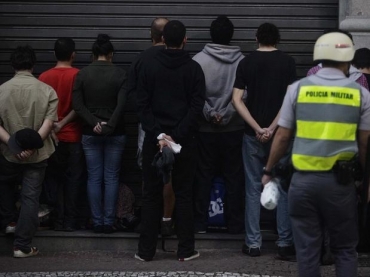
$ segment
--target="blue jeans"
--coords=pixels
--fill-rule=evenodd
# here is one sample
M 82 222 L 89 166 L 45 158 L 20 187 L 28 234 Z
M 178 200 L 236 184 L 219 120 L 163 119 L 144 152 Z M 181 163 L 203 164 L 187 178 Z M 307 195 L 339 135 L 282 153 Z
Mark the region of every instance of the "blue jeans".
M 260 201 L 262 186 L 261 180 L 263 173 L 263 168 L 266 164 L 270 152 L 271 142 L 264 144 L 260 143 L 254 136 L 244 135 L 243 140 L 243 149 L 242 147 L 245 178 L 246 197 L 245 214 L 246 237 L 245 242 L 248 247 L 252 248 L 257 247 L 261 247 L 262 241 L 259 223 L 261 206 Z M 293 238 L 290 220 L 288 210 L 288 197 L 286 192 L 279 187 L 280 193 L 280 198 L 277 207 L 277 229 L 279 237 L 276 243 L 280 247 L 291 246 L 293 243 Z M 287 162 L 290 157 L 290 151 L 282 159 L 280 162 Z
M 87 190 L 92 217 L 94 226 L 103 225 L 113 225 L 115 217 L 116 205 L 118 192 L 120 171 L 121 167 L 122 155 L 126 138 L 124 135 L 116 136 L 93 136 L 83 135 L 82 139 L 82 143 L 85 155 L 88 175 Z

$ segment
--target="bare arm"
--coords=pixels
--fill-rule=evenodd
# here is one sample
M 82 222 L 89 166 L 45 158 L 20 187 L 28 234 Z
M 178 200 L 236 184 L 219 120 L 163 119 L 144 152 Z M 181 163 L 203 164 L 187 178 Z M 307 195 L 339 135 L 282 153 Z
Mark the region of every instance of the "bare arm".
M 368 138 L 370 135 L 370 131 L 367 131 L 359 130 L 358 137 L 359 158 L 360 160 L 361 165 L 365 170 L 367 145 Z
M 73 121 L 77 116 L 76 112 L 73 110 L 71 110 L 66 117 L 65 117 L 60 121 L 54 123 L 54 132 L 57 133 L 67 124 Z
M 38 131 L 42 139 L 43 140 L 44 140 L 48 137 L 50 133 L 53 128 L 53 121 L 49 119 L 45 119 L 42 125 Z
M 258 124 L 251 115 L 248 109 L 245 105 L 243 100 L 243 96 L 244 90 L 236 88 L 233 88 L 232 102 L 235 108 L 239 114 L 244 120 L 246 122 L 253 128 L 257 135 L 258 134 L 264 134 L 265 132 Z
M 283 157 L 287 150 L 290 144 L 291 139 L 293 136 L 293 129 L 283 128 L 285 127 L 279 127 L 277 131 L 273 140 L 270 153 L 267 164 L 266 165 L 266 169 L 267 171 L 271 171 L 274 165 Z M 262 184 L 264 185 L 267 183 L 271 180 L 271 176 L 264 175 L 262 179 Z
M 0 138 L 1 142 L 4 142 L 2 143 L 7 144 L 10 137 L 9 133 L 1 126 L 0 127 Z

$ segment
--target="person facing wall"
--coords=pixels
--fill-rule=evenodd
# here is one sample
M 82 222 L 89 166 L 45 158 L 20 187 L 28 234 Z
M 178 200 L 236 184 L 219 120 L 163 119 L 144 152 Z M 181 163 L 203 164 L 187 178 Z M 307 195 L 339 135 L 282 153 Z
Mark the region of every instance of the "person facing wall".
M 117 199 L 122 156 L 126 139 L 125 134 L 125 126 L 123 116 L 123 110 L 125 103 L 127 90 L 126 85 L 127 78 L 124 70 L 114 65 L 112 61 L 114 49 L 109 36 L 105 34 L 99 34 L 92 47 L 94 61 L 89 65 L 81 70 L 77 75 L 73 90 L 73 107 L 78 116 L 82 118 L 82 143 L 85 156 L 88 175 L 87 189 L 89 201 L 94 228 L 94 232 L 99 233 L 112 233 L 114 230 L 113 226 L 115 218 L 116 203 Z

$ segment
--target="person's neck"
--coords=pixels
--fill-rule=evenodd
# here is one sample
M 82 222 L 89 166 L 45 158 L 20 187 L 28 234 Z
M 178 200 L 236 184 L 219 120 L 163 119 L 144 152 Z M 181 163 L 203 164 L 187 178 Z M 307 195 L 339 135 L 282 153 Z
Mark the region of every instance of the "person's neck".
M 23 69 L 19 70 L 15 70 L 16 75 L 17 73 L 26 72 L 32 74 L 33 70 L 34 69 Z
M 71 68 L 72 66 L 72 61 L 58 61 L 55 67 L 56 68 Z
M 157 42 L 157 43 L 153 41 L 152 45 L 155 46 L 163 46 L 166 45 L 162 42 Z
M 370 67 L 368 68 L 364 68 L 360 69 L 361 72 L 366 74 L 370 74 Z
M 268 52 L 277 50 L 278 49 L 274 46 L 270 46 L 264 45 L 259 44 L 259 46 L 257 50 L 258 51 Z

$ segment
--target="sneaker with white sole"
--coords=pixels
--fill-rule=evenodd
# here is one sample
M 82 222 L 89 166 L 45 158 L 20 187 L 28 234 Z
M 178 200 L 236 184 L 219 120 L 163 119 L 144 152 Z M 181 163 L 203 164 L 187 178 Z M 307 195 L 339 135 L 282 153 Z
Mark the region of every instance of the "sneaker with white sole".
M 192 255 L 188 257 L 180 258 L 177 259 L 180 261 L 189 261 L 197 258 L 201 255 L 200 254 L 198 251 L 194 251 Z
M 139 260 L 143 262 L 148 262 L 152 260 L 153 259 L 145 258 L 140 257 L 138 253 L 137 252 L 134 256 L 134 258 Z
M 14 222 L 12 222 L 8 224 L 5 229 L 5 233 L 8 234 L 15 233 L 16 223 Z
M 16 258 L 24 258 L 34 256 L 38 254 L 39 252 L 39 250 L 35 247 L 31 247 L 30 252 L 25 252 L 17 248 L 14 248 L 13 253 L 13 257 Z

